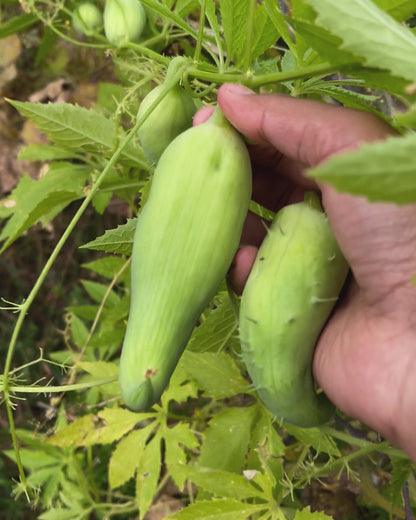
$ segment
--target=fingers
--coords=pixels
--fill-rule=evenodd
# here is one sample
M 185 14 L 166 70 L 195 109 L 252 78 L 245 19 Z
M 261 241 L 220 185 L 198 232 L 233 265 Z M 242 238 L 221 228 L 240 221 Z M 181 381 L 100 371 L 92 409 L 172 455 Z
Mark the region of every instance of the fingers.
M 356 148 L 361 142 L 380 140 L 393 133 L 392 129 L 377 117 L 360 111 L 331 105 L 316 101 L 293 98 L 285 95 L 269 94 L 256 95 L 248 88 L 233 84 L 223 84 L 218 91 L 218 103 L 223 113 L 234 126 L 249 139 L 259 144 L 272 146 L 284 155 L 307 166 L 316 165 L 331 155 L 347 149 Z
M 232 287 L 236 294 L 241 295 L 249 275 L 257 253 L 257 247 L 253 246 L 244 246 L 238 250 L 234 258 L 229 274 Z

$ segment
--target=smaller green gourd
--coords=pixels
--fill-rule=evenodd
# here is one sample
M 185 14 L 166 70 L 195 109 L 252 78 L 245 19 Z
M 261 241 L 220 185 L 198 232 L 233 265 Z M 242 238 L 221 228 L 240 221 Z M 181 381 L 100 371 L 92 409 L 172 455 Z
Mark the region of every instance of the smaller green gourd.
M 129 42 L 137 42 L 142 34 L 147 20 L 145 9 L 139 0 L 106 0 L 104 12 L 104 32 L 109 42 L 118 47 Z
M 181 133 L 192 126 L 193 117 L 196 111 L 196 106 L 191 96 L 177 83 L 168 92 L 139 128 L 137 134 L 144 151 L 146 157 L 150 163 L 156 164 L 163 152 L 173 139 Z M 139 119 L 160 95 L 165 87 L 165 85 L 159 85 L 152 90 L 141 102 L 137 116 Z
M 328 421 L 335 408 L 323 393 L 316 394 L 312 371 L 312 361 L 316 342 L 336 302 L 348 272 L 348 266 L 337 243 L 326 217 L 315 194 L 308 194 L 305 201 L 287 206 L 278 212 L 259 250 L 241 298 L 240 313 L 240 333 L 242 357 L 255 388 L 268 409 L 278 418 L 301 427 L 312 427 Z
M 90 2 L 86 2 L 81 4 L 74 10 L 72 18 L 72 23 L 74 28 L 77 33 L 89 36 L 101 30 L 103 25 L 103 16 L 101 12 L 98 7 Z

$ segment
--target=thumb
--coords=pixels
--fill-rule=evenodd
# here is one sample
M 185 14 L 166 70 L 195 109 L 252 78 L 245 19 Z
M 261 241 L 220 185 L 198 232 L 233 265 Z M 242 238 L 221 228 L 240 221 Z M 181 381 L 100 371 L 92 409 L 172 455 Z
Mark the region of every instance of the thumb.
M 229 121 L 243 134 L 257 144 L 271 146 L 290 159 L 300 162 L 307 167 L 316 165 L 331 155 L 344 150 L 355 148 L 361 143 L 384 139 L 393 132 L 389 126 L 374 115 L 357 110 L 327 104 L 322 102 L 295 98 L 279 94 L 264 94 L 258 95 L 246 87 L 228 83 L 221 86 L 218 92 L 218 102 L 222 111 Z

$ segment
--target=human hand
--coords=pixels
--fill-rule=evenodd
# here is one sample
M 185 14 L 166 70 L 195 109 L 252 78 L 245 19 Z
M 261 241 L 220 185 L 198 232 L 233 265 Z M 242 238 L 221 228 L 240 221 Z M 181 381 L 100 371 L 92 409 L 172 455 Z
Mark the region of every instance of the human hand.
M 218 103 L 223 113 L 236 129 L 256 144 L 249 146 L 253 164 L 253 199 L 269 209 L 276 211 L 285 204 L 301 200 L 305 189 L 315 189 L 321 192 L 322 202 L 337 240 L 352 270 L 353 278 L 344 297 L 339 303 L 321 335 L 316 348 L 313 367 L 314 377 L 329 397 L 340 409 L 370 426 L 404 450 L 416 462 L 416 285 L 411 282 L 416 272 L 416 204 L 402 207 L 391 204 L 369 203 L 363 198 L 338 193 L 328 184 L 313 181 L 304 176 L 305 169 L 320 163 L 329 157 L 358 147 L 361 143 L 385 139 L 394 132 L 389 126 L 371 114 L 312 101 L 271 94 L 256 95 L 248 89 L 226 83 L 218 91 Z M 236 292 L 241 292 L 249 273 L 259 245 L 264 236 L 264 227 L 257 217 L 249 214 L 242 238 L 243 245 L 236 255 L 230 276 Z M 194 123 L 198 124 L 207 118 L 210 108 L 197 112 Z

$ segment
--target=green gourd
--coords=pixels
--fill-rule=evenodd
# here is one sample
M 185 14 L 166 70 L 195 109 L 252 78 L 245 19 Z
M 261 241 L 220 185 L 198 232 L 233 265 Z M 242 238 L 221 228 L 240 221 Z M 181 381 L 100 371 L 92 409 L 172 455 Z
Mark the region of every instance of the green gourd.
M 147 20 L 147 16 L 144 8 L 139 0 L 106 0 L 104 11 L 104 29 L 105 35 L 109 42 L 118 47 L 129 42 L 137 42 L 142 34 Z
M 226 275 L 238 246 L 251 195 L 251 167 L 248 152 L 243 141 L 217 108 L 214 113 L 205 123 L 188 129 L 173 140 L 163 153 L 155 170 L 149 196 L 138 218 L 133 243 L 131 273 L 131 306 L 120 361 L 119 381 L 123 399 L 129 408 L 135 411 L 146 410 L 159 400 L 189 340 L 198 318 L 215 294 Z
M 101 30 L 103 25 L 103 16 L 101 12 L 97 7 L 97 6 L 89 2 L 86 2 L 81 4 L 74 10 L 72 18 L 72 23 L 74 28 L 76 32 L 89 36 Z
M 151 163 L 156 164 L 165 149 L 175 137 L 192 126 L 193 117 L 196 111 L 196 106 L 191 96 L 182 88 L 177 84 L 170 89 L 166 95 L 151 113 L 138 130 L 137 134 L 147 159 Z M 152 90 L 141 102 L 138 113 L 138 118 L 142 117 L 143 115 L 163 91 L 165 85 L 159 85 Z
M 274 415 L 286 422 L 303 427 L 316 426 L 329 420 L 334 411 L 334 407 L 323 393 L 316 393 L 312 372 L 312 359 L 318 338 L 337 300 L 348 273 L 348 266 L 335 239 L 326 217 L 315 194 L 307 194 L 304 201 L 284 207 L 277 214 L 257 254 L 256 259 L 242 295 L 239 321 L 242 357 L 254 386 L 265 405 Z

